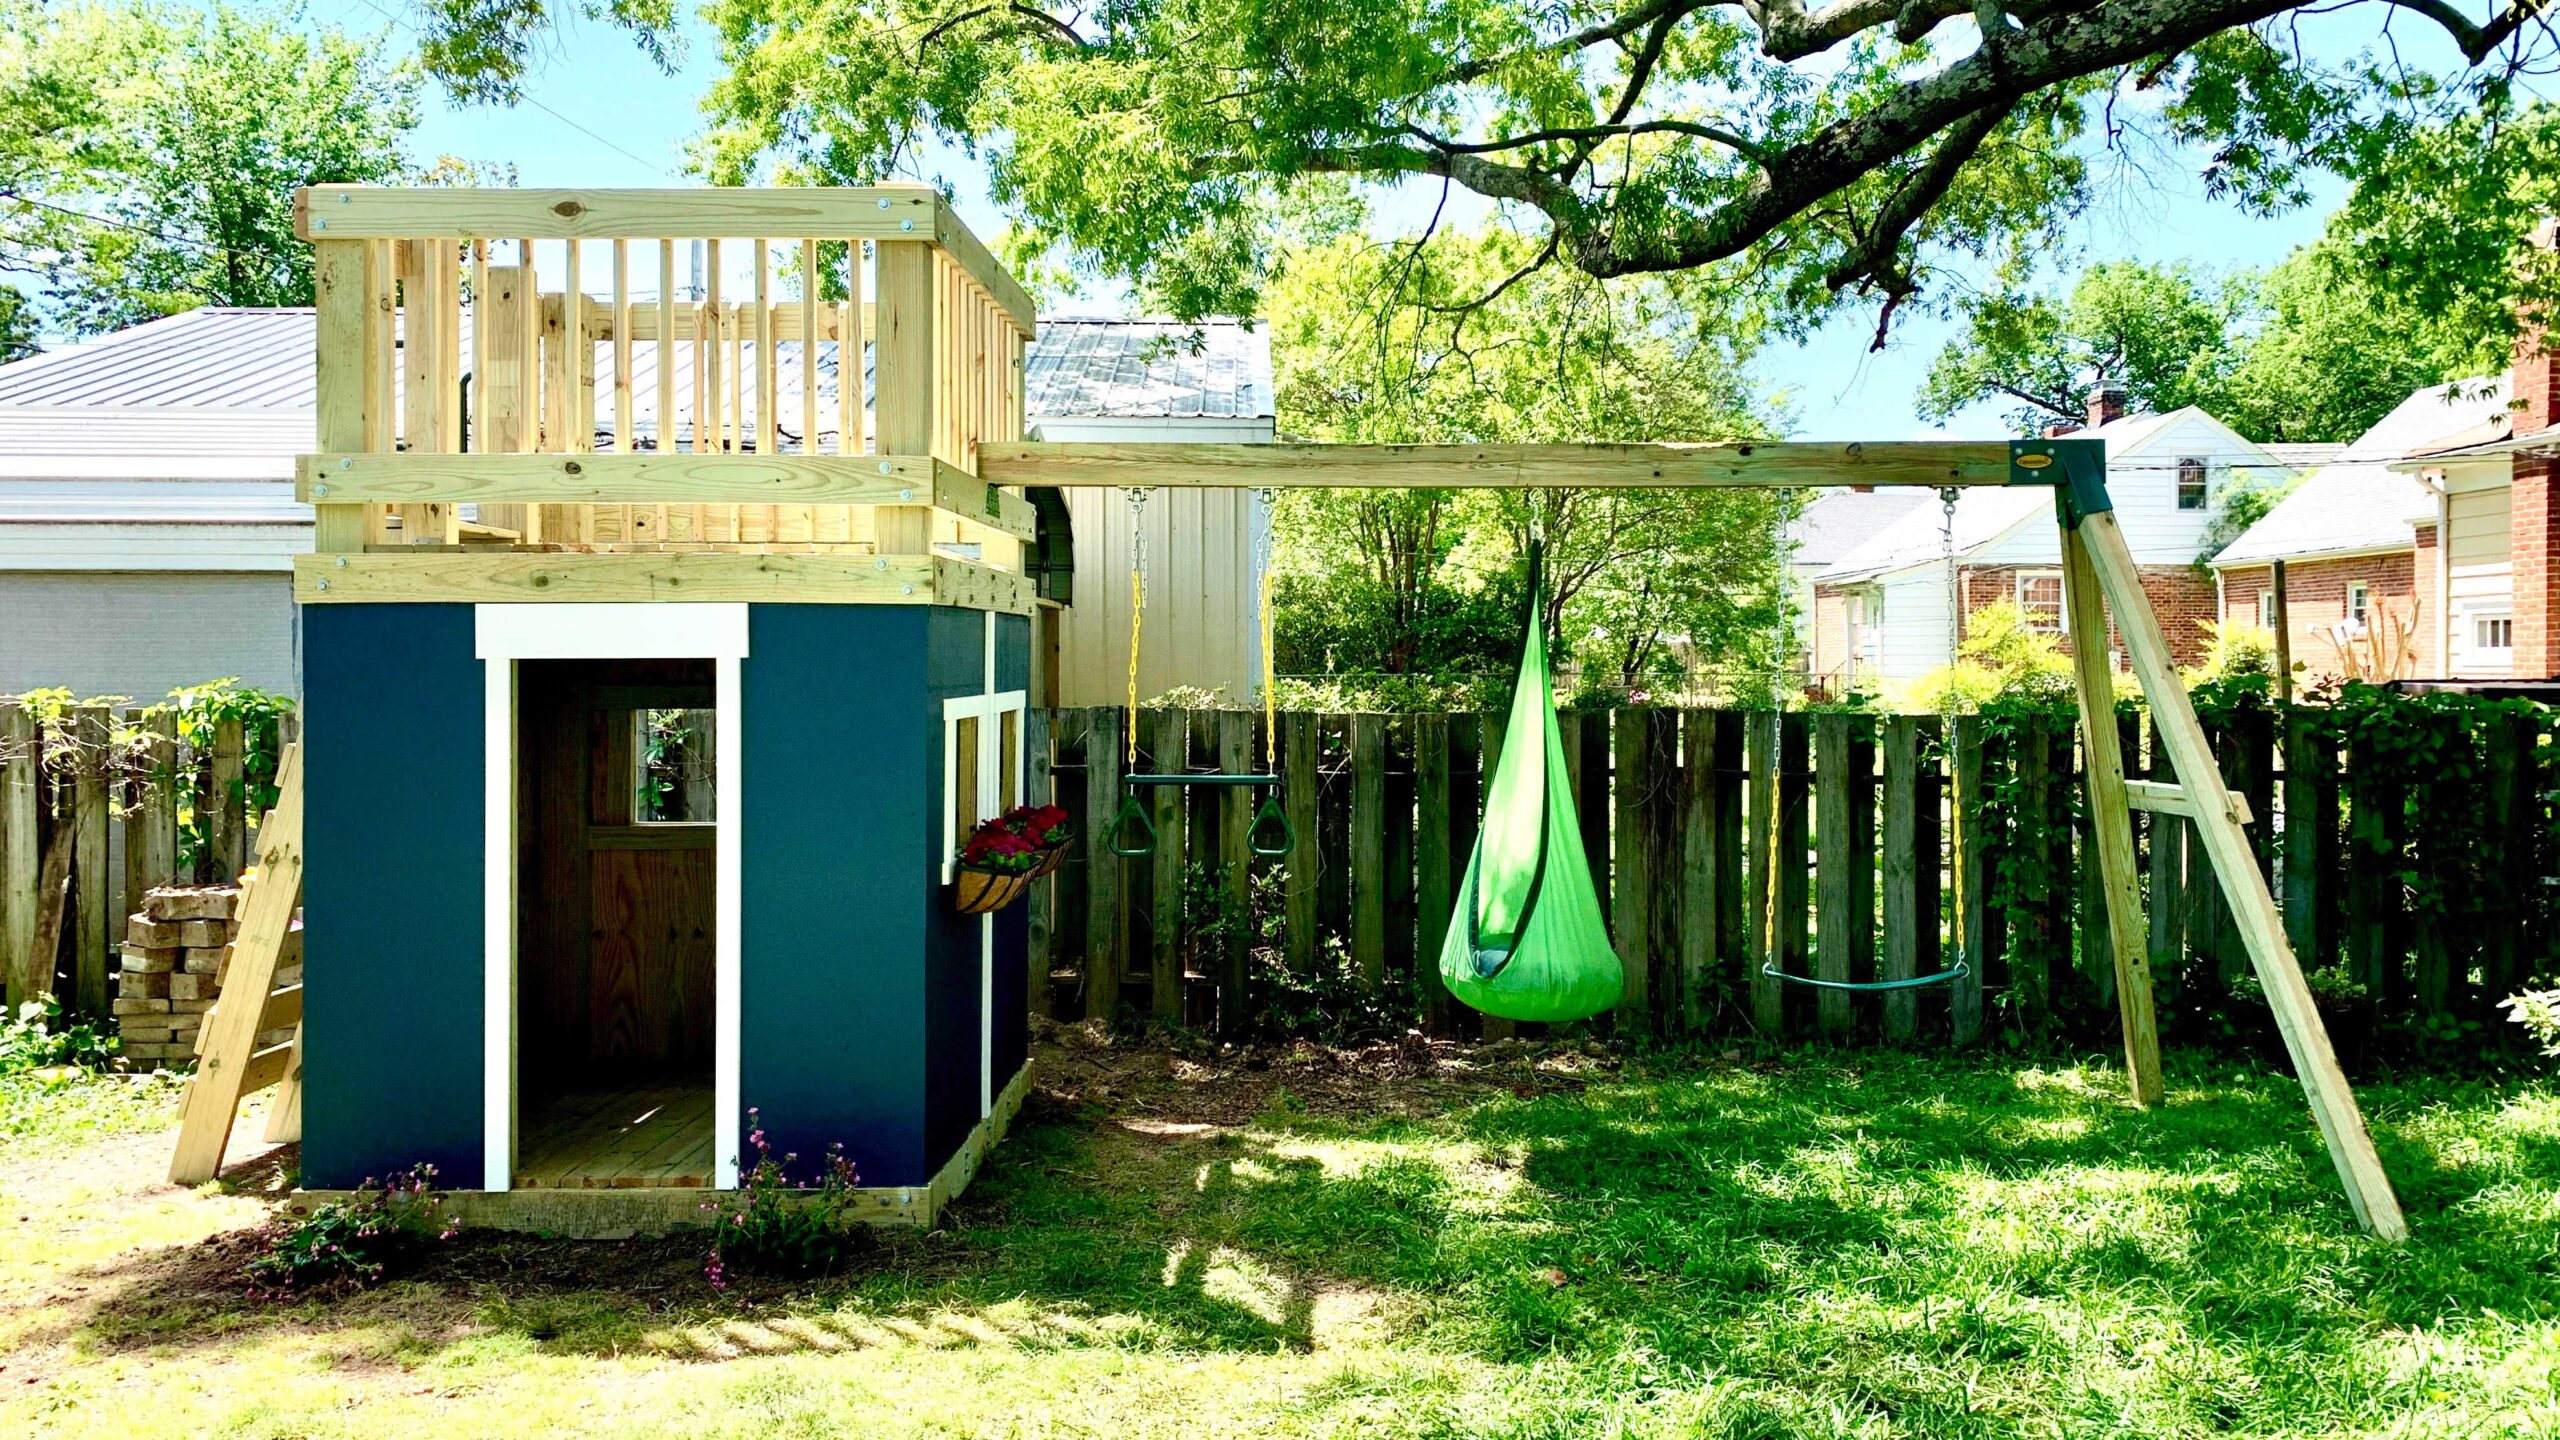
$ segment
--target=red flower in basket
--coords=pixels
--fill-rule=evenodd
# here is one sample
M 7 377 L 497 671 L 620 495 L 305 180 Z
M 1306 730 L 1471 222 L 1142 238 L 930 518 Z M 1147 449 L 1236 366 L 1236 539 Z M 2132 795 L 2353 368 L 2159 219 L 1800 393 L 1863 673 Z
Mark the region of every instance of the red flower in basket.
M 1069 838 L 1068 815 L 1064 808 L 1053 804 L 1017 806 L 1002 817 L 1013 830 L 1037 846 L 1048 848 L 1065 844 Z
M 994 873 L 1026 873 L 1038 867 L 1044 857 L 1043 848 L 1010 828 L 1002 817 L 983 821 L 973 830 L 960 851 L 959 862 L 963 868 Z

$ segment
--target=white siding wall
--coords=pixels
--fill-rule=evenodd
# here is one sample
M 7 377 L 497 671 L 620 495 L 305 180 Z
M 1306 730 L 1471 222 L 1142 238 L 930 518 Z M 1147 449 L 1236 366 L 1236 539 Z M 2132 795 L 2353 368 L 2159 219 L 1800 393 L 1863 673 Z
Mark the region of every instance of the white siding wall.
M 2184 564 L 2194 561 L 2202 547 L 2211 505 L 2231 478 L 2235 452 L 2255 448 L 2203 415 L 2181 412 L 2124 456 L 2111 453 L 2108 483 L 2117 518 L 2136 561 L 2146 564 Z M 2186 456 L 2207 461 L 2208 509 L 2177 509 L 2177 462 Z M 2058 553 L 2058 541 L 2049 522 L 2043 539 L 2049 555 Z
M 252 686 L 298 694 L 298 618 L 289 574 L 94 572 L 0 573 L 0 694 L 61 685 L 82 696 L 123 695 L 145 703 L 161 699 L 173 688 L 234 675 Z
M 1884 596 L 1884 622 L 1880 648 L 1882 679 L 1888 683 L 1908 683 L 1949 662 L 1947 639 L 1948 609 L 1944 567 L 1933 565 L 1883 576 L 1879 586 Z
M 1250 489 L 1156 489 L 1146 500 L 1147 597 L 1140 643 L 1140 700 L 1182 685 L 1224 690 L 1232 704 L 1248 707 L 1258 699 L 1261 666 L 1254 536 L 1269 521 Z M 1075 535 L 1074 602 L 1060 615 L 1058 695 L 1064 706 L 1121 705 L 1127 695 L 1132 531 L 1127 496 L 1114 488 L 1075 487 L 1065 492 Z M 1041 422 L 1037 438 L 1046 440 L 1266 443 L 1273 437 L 1270 422 Z
M 2506 465 L 2494 467 L 2461 467 L 2448 473 L 2446 556 L 2450 628 L 2447 673 L 2457 678 L 2498 677 L 2511 674 L 2511 651 L 2481 652 L 2472 643 L 2475 616 L 2512 615 L 2511 489 L 2506 480 Z

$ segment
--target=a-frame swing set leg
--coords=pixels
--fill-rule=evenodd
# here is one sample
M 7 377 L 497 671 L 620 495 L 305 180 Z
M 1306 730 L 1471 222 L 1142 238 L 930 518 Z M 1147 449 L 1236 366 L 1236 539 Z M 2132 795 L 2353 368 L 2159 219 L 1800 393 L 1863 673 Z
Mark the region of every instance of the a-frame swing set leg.
M 2094 580 L 2124 639 L 2127 656 L 2150 704 L 2156 743 L 2167 748 L 2192 811 L 2192 818 L 2357 1219 L 2368 1231 L 2389 1241 L 2407 1238 L 2406 1220 L 2314 1004 L 2215 758 L 2190 702 L 2122 531 L 2105 499 L 2102 480 L 2092 474 L 2085 489 L 2067 484 L 2056 491 L 2065 529 L 2066 595 Z M 2113 926 L 2119 977 L 2126 973 L 2130 904 L 2119 906 L 2119 876 L 2130 876 L 2129 814 L 2110 803 L 2097 826 L 2111 917 L 2128 917 Z M 2111 712 L 2086 665 L 2079 672 L 2084 729 L 2091 737 L 2093 797 L 2116 750 L 2111 717 L 2102 730 L 2090 721 Z M 2088 614 L 2092 643 L 2074 643 L 2083 656 L 2104 656 L 2104 619 L 2079 595 L 2071 595 L 2073 617 Z M 2112 835 L 2121 826 L 2126 840 L 2122 867 L 2109 863 Z M 2148 975 L 2141 991 L 2147 1008 Z

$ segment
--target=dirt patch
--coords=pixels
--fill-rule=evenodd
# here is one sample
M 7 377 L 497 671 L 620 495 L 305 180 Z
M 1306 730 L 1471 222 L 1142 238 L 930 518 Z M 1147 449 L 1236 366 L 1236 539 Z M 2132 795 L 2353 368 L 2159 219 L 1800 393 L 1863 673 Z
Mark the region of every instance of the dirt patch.
M 1617 1072 L 1619 1061 L 1598 1046 L 1571 1042 L 1473 1044 L 1412 1034 L 1343 1048 L 1303 1041 L 1282 1045 L 1164 1047 L 1115 1041 L 1099 1023 L 1042 1025 L 1036 1037 L 1033 1079 L 1038 1094 L 1067 1113 L 1096 1106 L 1132 1125 L 1142 1120 L 1165 1126 L 1238 1127 L 1281 1107 L 1297 1114 L 1331 1118 L 1426 1117 L 1503 1092 L 1525 1097 L 1575 1091 Z

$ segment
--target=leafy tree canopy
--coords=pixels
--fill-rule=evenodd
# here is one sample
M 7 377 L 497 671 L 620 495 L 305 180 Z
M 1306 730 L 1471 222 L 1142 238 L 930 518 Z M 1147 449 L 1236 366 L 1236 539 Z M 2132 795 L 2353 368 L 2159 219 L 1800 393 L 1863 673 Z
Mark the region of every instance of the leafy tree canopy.
M 1781 421 L 1759 403 L 1747 370 L 1763 327 L 1739 299 L 1684 276 L 1604 283 L 1565 268 L 1533 266 L 1542 242 L 1499 229 L 1442 233 L 1430 243 L 1378 243 L 1338 215 L 1326 232 L 1282 250 L 1270 298 L 1282 430 L 1321 441 L 1500 443 L 1591 437 L 1628 440 L 1772 435 Z M 1283 662 L 1297 668 L 1398 673 L 1445 668 L 1502 671 L 1515 659 L 1519 556 L 1532 536 L 1547 545 L 1548 625 L 1584 668 L 1625 685 L 1677 668 L 1681 644 L 1742 666 L 1775 626 L 1777 497 L 1752 491 L 1292 492 L 1282 495 Z
M 2200 405 L 2245 435 L 2264 441 L 2351 441 L 2417 388 L 2500 368 L 2512 333 L 2512 274 L 2480 282 L 2502 297 L 2498 305 L 2434 309 L 2359 261 L 2356 242 L 2334 232 L 2269 270 L 2212 274 L 2193 267 L 2124 261 L 2092 265 L 2063 293 L 1995 293 L 1970 307 L 1966 331 L 1936 356 L 1917 399 L 1920 413 L 1938 419 L 1979 401 L 2005 402 L 2020 434 L 2034 434 L 2053 421 L 2081 421 L 2094 376 L 2121 382 L 2133 409 L 2162 411 Z
M 202 12 L 148 5 L 48 7 L 3 0 L 12 36 L 0 50 L 0 190 L 12 202 L 0 233 L 0 267 L 40 276 L 37 301 L 50 323 L 88 334 L 207 304 L 254 305 L 309 303 L 311 252 L 291 232 L 291 195 L 300 186 L 328 182 L 386 183 L 409 176 L 401 142 L 416 122 L 417 71 L 391 62 L 377 43 L 299 26 L 296 18 L 216 7 Z
M 1026 234 L 1186 315 L 1251 312 L 1280 255 L 1275 217 L 1311 178 L 1435 181 L 1495 203 L 1536 234 L 1538 251 L 1599 277 L 1730 267 L 1782 315 L 1803 321 L 1856 291 L 1894 302 L 1921 291 L 1935 267 L 2050 240 L 2092 192 L 2091 154 L 2130 125 L 2208 155 L 2208 184 L 2248 208 L 2300 204 L 2310 171 L 2372 169 L 2434 115 L 2470 107 L 2553 47 L 2537 0 L 2351 0 L 2315 7 L 2270 0 L 1563 0 L 1122 0 L 1097 8 L 1023 0 L 709 0 L 725 72 L 711 94 L 710 174 L 732 181 L 776 164 L 790 176 L 852 183 L 919 168 L 937 140 L 979 155 Z M 626 24 L 663 50 L 665 0 L 583 0 L 564 9 L 510 0 L 426 0 L 430 63 L 467 94 L 506 95 L 519 80 L 542 31 L 570 12 Z M 2298 51 L 2296 10 L 2394 18 L 2392 42 L 2341 64 L 2316 63 Z M 2441 54 L 2434 71 L 2404 57 Z

